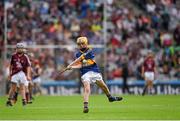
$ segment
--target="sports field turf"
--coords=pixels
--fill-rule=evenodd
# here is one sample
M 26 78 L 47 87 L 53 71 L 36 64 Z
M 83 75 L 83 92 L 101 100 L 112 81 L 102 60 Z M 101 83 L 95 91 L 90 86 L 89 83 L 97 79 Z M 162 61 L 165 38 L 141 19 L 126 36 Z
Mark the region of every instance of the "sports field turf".
M 17 104 L 12 107 L 5 107 L 6 97 L 0 97 L 0 120 L 4 119 L 8 120 L 13 119 L 20 120 L 36 120 L 40 119 L 47 120 L 61 119 L 63 120 L 67 119 L 72 120 L 72 119 L 77 120 L 116 120 L 120 119 L 129 120 L 135 119 L 137 120 L 142 119 L 149 120 L 153 119 L 154 120 L 160 119 L 165 120 L 171 120 L 180 119 L 180 95 L 173 95 L 147 96 L 141 97 L 143 96 L 135 96 L 127 95 L 123 96 L 124 100 L 121 102 L 117 102 L 109 103 L 104 95 L 90 95 L 90 112 L 87 114 L 82 113 L 82 96 L 44 96 L 36 97 L 35 101 L 31 104 L 24 107 L 22 107 L 20 98 Z

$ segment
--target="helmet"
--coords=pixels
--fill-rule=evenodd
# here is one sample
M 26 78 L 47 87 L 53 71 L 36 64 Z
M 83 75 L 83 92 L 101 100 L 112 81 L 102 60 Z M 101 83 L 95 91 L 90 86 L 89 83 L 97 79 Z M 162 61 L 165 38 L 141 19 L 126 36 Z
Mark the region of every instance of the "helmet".
M 26 47 L 25 43 L 17 43 L 16 46 L 16 48 L 24 49 Z
M 78 37 L 77 40 L 77 44 L 83 43 L 88 44 L 88 40 L 87 37 Z

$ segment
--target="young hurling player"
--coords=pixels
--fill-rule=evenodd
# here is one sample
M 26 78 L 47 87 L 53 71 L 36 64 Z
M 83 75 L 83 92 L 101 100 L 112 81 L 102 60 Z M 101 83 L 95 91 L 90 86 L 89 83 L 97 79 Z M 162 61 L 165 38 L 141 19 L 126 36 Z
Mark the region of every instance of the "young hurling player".
M 31 79 L 29 82 L 28 80 L 28 82 L 25 86 L 25 90 L 26 100 L 27 104 L 32 104 L 32 88 L 33 84 Z M 19 91 L 19 85 L 18 85 L 15 93 L 14 94 L 12 101 L 14 104 L 17 102 Z M 31 63 L 32 63 L 31 54 L 32 53 L 27 53 L 27 51 L 24 51 L 24 54 L 27 54 Z M 32 71 L 32 66 L 31 68 L 31 73 Z M 32 78 L 32 75 L 31 76 Z
M 109 90 L 107 86 L 103 80 L 101 75 L 100 72 L 99 68 L 96 63 L 94 59 L 95 59 L 95 56 L 93 52 L 88 46 L 88 41 L 86 37 L 79 37 L 77 40 L 77 44 L 79 48 L 79 50 L 76 54 L 77 59 L 78 58 L 81 57 L 81 63 L 83 64 L 75 65 L 78 67 L 79 65 L 81 76 L 81 80 L 83 84 L 84 92 L 83 96 L 84 106 L 83 111 L 84 113 L 88 113 L 89 111 L 88 105 L 90 92 L 90 84 L 93 83 L 97 84 L 103 91 L 106 95 L 110 103 L 111 102 L 116 101 L 120 101 L 124 98 L 120 97 L 115 97 L 111 95 Z M 73 67 L 67 67 L 70 69 Z
M 154 78 L 155 74 L 155 64 L 154 57 L 152 52 L 148 52 L 147 58 L 144 60 L 144 63 L 142 67 L 142 78 L 143 76 L 146 82 L 145 87 L 144 87 L 142 95 L 144 96 L 147 90 L 149 92 L 147 93 L 152 93 L 153 83 Z
M 24 55 L 25 44 L 23 43 L 17 43 L 16 48 L 16 52 L 12 55 L 10 63 L 10 67 L 9 71 L 10 71 L 9 79 L 11 82 L 11 84 L 9 92 L 9 97 L 7 102 L 6 103 L 7 106 L 12 106 L 13 97 L 16 91 L 17 87 L 18 84 L 20 88 L 20 92 L 22 97 L 22 102 L 23 106 L 27 104 L 26 99 L 25 91 L 26 92 L 25 86 L 28 86 L 28 80 L 31 80 L 30 71 L 31 73 L 31 68 L 30 66 L 31 64 L 27 55 L 25 53 Z
M 40 62 L 36 59 L 34 60 L 32 66 L 33 64 L 32 68 L 33 72 L 32 70 L 33 74 L 33 78 L 34 90 L 34 94 L 36 95 L 41 94 L 41 77 L 40 76 L 42 72 L 42 67 L 41 69 Z

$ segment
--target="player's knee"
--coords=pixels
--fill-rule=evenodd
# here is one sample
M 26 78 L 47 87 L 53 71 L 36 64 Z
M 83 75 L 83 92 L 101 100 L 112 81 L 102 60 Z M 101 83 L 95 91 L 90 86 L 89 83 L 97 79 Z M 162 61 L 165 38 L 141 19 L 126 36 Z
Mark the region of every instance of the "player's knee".
M 12 87 L 12 91 L 15 92 L 16 92 L 16 88 L 14 87 Z
M 16 91 L 16 86 L 17 85 L 13 84 L 12 83 L 11 88 L 13 91 Z
M 29 89 L 27 88 L 25 88 L 25 92 L 29 93 Z
M 23 83 L 22 85 L 21 83 L 20 88 L 21 92 L 23 89 L 25 92 L 26 89 Z
M 89 87 L 85 87 L 84 89 L 85 93 L 90 93 L 90 88 Z
M 106 84 L 102 81 L 104 80 L 97 80 L 96 83 L 98 86 L 104 86 Z
M 149 83 L 151 84 L 149 85 L 153 85 L 153 82 L 151 80 Z
M 148 85 L 152 85 L 152 81 L 150 80 L 148 80 L 147 83 Z

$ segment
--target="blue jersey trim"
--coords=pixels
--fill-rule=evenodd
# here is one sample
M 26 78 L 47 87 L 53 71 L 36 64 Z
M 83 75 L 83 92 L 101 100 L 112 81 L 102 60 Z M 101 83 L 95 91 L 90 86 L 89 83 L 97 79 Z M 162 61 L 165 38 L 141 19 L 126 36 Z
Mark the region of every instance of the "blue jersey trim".
M 93 65 L 86 66 L 81 68 L 80 71 L 81 75 L 83 75 L 88 72 L 90 71 L 97 72 L 99 73 L 99 71 L 100 73 L 99 68 L 95 62 Z M 93 52 L 93 51 L 88 49 L 86 52 L 82 53 L 83 52 L 78 51 L 76 54 L 76 58 L 80 57 L 83 53 L 84 55 L 85 59 L 93 59 L 94 61 L 95 56 Z

